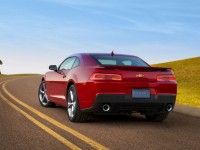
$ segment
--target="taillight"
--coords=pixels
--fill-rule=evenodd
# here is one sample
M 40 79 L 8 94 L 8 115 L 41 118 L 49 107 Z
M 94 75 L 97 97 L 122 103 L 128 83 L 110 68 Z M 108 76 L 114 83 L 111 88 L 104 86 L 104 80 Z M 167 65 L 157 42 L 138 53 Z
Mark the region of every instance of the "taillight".
M 98 73 L 94 73 L 91 77 L 90 79 L 93 80 L 122 80 L 122 76 L 118 74 L 110 74 Z
M 158 75 L 157 77 L 157 81 L 176 81 L 176 79 L 174 75 Z

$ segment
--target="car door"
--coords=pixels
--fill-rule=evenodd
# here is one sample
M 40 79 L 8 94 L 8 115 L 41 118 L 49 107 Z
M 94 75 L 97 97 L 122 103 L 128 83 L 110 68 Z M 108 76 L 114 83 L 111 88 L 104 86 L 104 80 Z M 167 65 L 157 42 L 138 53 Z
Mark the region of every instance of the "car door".
M 53 80 L 49 82 L 48 89 L 50 94 L 48 95 L 50 100 L 56 103 L 61 105 L 65 105 L 66 103 L 66 97 L 65 99 L 66 94 L 66 90 L 67 84 L 68 82 L 66 77 L 68 73 L 72 67 L 76 59 L 76 57 L 70 57 L 66 59 L 61 63 L 61 64 L 56 72 L 54 72 L 54 80 Z

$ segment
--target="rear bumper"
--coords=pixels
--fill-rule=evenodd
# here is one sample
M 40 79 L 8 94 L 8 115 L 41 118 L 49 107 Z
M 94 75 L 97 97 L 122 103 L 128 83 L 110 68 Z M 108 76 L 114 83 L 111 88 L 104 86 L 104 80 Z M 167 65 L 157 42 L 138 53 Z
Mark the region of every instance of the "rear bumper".
M 149 112 L 159 112 L 164 111 L 167 105 L 170 104 L 174 107 L 176 99 L 176 95 L 175 94 L 171 94 L 163 95 L 165 94 L 157 95 L 151 95 L 151 97 L 147 99 L 138 99 L 132 98 L 132 96 L 131 95 L 119 94 L 98 94 L 95 99 L 94 103 L 91 108 L 85 109 L 81 111 L 88 112 L 103 112 L 102 107 L 105 104 L 109 104 L 111 108 L 109 112 L 125 112 L 127 111 L 144 113 Z

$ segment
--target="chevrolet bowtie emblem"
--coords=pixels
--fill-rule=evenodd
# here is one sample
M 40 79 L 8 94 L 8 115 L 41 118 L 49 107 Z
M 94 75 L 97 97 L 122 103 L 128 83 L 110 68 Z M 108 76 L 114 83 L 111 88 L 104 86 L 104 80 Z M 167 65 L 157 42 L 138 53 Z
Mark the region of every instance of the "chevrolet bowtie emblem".
M 140 78 L 144 76 L 143 74 L 138 74 L 135 76 Z

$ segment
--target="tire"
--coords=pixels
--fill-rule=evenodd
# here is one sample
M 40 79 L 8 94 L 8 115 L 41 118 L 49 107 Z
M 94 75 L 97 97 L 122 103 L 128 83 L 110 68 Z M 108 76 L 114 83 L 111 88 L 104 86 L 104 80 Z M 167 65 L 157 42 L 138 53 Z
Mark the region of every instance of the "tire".
M 72 84 L 69 88 L 67 92 L 67 102 L 68 100 L 67 113 L 68 117 L 71 122 L 83 122 L 87 121 L 88 117 L 88 113 L 82 112 L 81 112 L 78 100 L 78 96 L 75 86 Z
M 50 107 L 55 106 L 55 103 L 50 102 L 48 99 L 46 91 L 45 81 L 42 81 L 39 87 L 38 94 L 39 101 L 42 106 L 45 107 Z
M 169 112 L 161 112 L 163 113 L 155 114 L 146 114 L 145 116 L 148 121 L 152 121 L 161 122 L 165 120 L 166 119 L 167 119 Z

